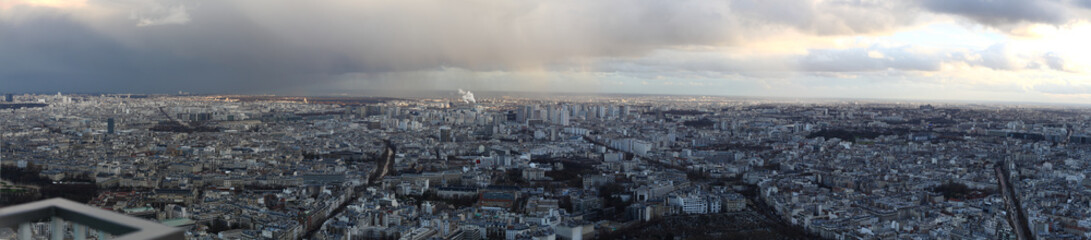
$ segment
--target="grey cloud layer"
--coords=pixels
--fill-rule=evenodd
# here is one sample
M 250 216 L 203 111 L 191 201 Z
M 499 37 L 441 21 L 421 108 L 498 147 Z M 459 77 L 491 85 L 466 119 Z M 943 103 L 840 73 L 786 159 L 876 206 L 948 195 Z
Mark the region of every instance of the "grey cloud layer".
M 937 12 L 954 14 L 966 16 L 983 23 L 990 24 L 1008 24 L 1023 21 L 1050 23 L 1060 23 L 1068 19 L 1067 13 L 1062 3 L 1055 1 L 1010 0 L 924 0 L 921 2 L 924 7 Z
M 914 23 L 919 5 L 932 11 L 961 15 L 989 24 L 1024 20 L 1050 22 L 1071 18 L 1071 13 L 1053 17 L 1040 14 L 1057 4 L 1085 4 L 1089 1 L 1075 2 L 997 0 L 993 6 L 975 10 L 962 5 L 936 2 L 856 0 L 827 1 L 755 0 L 717 1 L 693 0 L 663 1 L 644 0 L 466 1 L 414 0 L 390 1 L 285 1 L 239 0 L 190 2 L 184 1 L 162 1 L 88 0 L 93 14 L 45 7 L 20 6 L 6 11 L 9 16 L 0 16 L 0 86 L 21 91 L 139 91 L 260 92 L 327 82 L 354 73 L 397 73 L 453 67 L 475 71 L 551 70 L 562 66 L 589 64 L 602 71 L 648 72 L 652 71 L 697 70 L 767 74 L 796 71 L 871 71 L 887 69 L 934 71 L 944 59 L 935 55 L 911 53 L 901 49 L 814 50 L 807 56 L 774 56 L 763 59 L 723 59 L 708 53 L 704 56 L 654 55 L 658 50 L 698 46 L 728 46 L 747 41 L 759 41 L 765 35 L 786 29 L 816 35 L 862 34 L 891 31 Z M 1063 66 L 1063 59 L 1046 56 L 1048 66 Z M 870 58 L 868 51 L 880 51 L 886 58 Z M 667 60 L 641 60 L 653 55 Z
M 913 71 L 938 71 L 942 63 L 953 60 L 936 54 L 913 51 L 911 46 L 885 48 L 877 47 L 854 49 L 813 49 L 806 54 L 754 57 L 729 57 L 721 54 L 679 51 L 660 51 L 638 59 L 613 59 L 601 62 L 595 71 L 650 74 L 669 72 L 711 72 L 736 73 L 756 77 L 780 77 L 789 72 L 864 72 L 894 70 Z
M 1043 84 L 1036 85 L 1032 88 L 1037 91 L 1050 94 L 1067 95 L 1091 95 L 1091 85 L 1066 83 L 1062 84 L 1056 83 L 1047 83 Z
M 945 60 L 943 57 L 932 54 L 915 52 L 910 51 L 910 47 L 900 47 L 896 48 L 880 48 L 833 50 L 826 49 L 814 50 L 799 60 L 801 68 L 807 71 L 822 72 L 858 72 L 888 70 L 886 69 L 921 71 L 936 71 L 940 69 L 940 64 Z
M 201 90 L 289 87 L 327 79 L 331 76 L 354 72 L 393 72 L 452 67 L 480 70 L 508 70 L 531 69 L 574 58 L 609 56 L 635 56 L 660 47 L 680 45 L 713 45 L 737 41 L 736 22 L 730 18 L 727 3 L 711 1 L 458 1 L 327 1 L 323 2 L 211 1 L 185 5 L 158 4 L 152 9 L 118 7 L 116 1 L 91 1 L 90 5 L 113 7 L 111 15 L 88 20 L 71 13 L 39 7 L 21 7 L 21 19 L 0 20 L 0 62 L 9 63 L 0 68 L 0 81 L 17 89 L 33 90 L 59 88 L 64 85 L 44 86 L 36 83 L 44 80 L 77 82 L 105 88 L 128 87 L 136 90 L 161 87 L 138 84 L 149 81 L 163 83 L 163 90 L 174 88 L 191 89 L 196 85 Z
M 1065 66 L 1065 59 L 1056 53 L 1049 52 L 1038 55 L 1024 55 L 1011 53 L 1005 44 L 998 44 L 982 49 L 930 49 L 920 46 L 907 45 L 886 47 L 877 45 L 865 48 L 835 49 L 813 49 L 804 54 L 789 54 L 773 56 L 745 57 L 733 57 L 718 53 L 712 53 L 685 51 L 657 51 L 640 58 L 613 58 L 601 61 L 595 66 L 594 71 L 620 73 L 639 78 L 654 79 L 669 73 L 696 73 L 707 72 L 723 74 L 736 74 L 749 77 L 768 78 L 784 78 L 796 73 L 804 73 L 821 76 L 848 76 L 841 73 L 892 72 L 896 73 L 909 71 L 924 72 L 934 72 L 941 71 L 944 64 L 978 66 L 1001 71 L 1046 70 L 1074 72 Z
M 792 0 L 737 0 L 730 3 L 735 13 L 745 17 L 745 21 L 758 24 L 773 23 L 792 27 L 802 31 L 824 35 L 869 33 L 886 31 L 901 26 L 911 24 L 916 16 L 914 11 L 907 11 L 912 5 L 899 1 L 837 0 L 816 2 Z

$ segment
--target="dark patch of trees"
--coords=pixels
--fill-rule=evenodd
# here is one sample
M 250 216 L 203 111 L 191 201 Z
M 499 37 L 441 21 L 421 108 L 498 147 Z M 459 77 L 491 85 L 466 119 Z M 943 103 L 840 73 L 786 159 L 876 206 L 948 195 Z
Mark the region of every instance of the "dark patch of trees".
M 96 184 L 82 183 L 80 184 L 53 184 L 41 186 L 40 191 L 44 199 L 59 197 L 82 203 L 90 202 L 98 193 Z
M 698 120 L 688 120 L 683 122 L 683 126 L 684 125 L 688 127 L 699 128 L 710 128 L 714 126 L 715 122 L 707 118 L 702 118 Z
M 303 117 L 315 116 L 334 115 L 342 115 L 346 113 L 343 111 L 325 111 L 323 112 L 314 112 L 298 113 L 294 113 L 298 116 Z
M 703 181 L 712 179 L 711 175 L 705 172 L 696 170 L 688 170 L 686 171 L 687 179 L 688 179 L 692 181 Z
M 918 123 L 922 121 L 933 125 L 934 126 L 947 126 L 951 125 L 958 124 L 958 122 L 952 119 L 942 118 L 925 118 L 923 119 L 916 119 L 910 120 L 909 124 L 910 123 Z
M 69 181 L 55 183 L 51 180 L 39 175 L 42 170 L 40 166 L 30 164 L 25 168 L 20 168 L 13 166 L 5 166 L 0 169 L 0 175 L 4 179 L 16 184 L 38 186 L 37 193 L 31 187 L 25 191 L 17 193 L 7 193 L 2 200 L 2 204 L 17 204 L 59 197 L 68 199 L 77 202 L 86 203 L 98 195 L 98 188 L 88 175 L 77 175 L 69 177 Z
M 0 103 L 0 109 L 15 109 L 32 108 L 36 108 L 48 106 L 48 104 L 36 103 Z
M 679 110 L 675 109 L 677 110 L 670 110 L 662 112 L 665 114 L 676 115 L 701 115 L 709 113 L 707 112 L 695 110 Z
M 820 239 L 815 236 L 808 235 L 800 228 L 796 228 L 782 224 L 774 224 L 775 219 L 753 219 L 756 215 L 707 214 L 706 215 L 673 216 L 653 219 L 647 222 L 640 223 L 614 231 L 604 229 L 599 231 L 598 239 Z
M 675 110 L 659 111 L 645 111 L 641 113 L 644 115 L 657 115 L 661 113 L 665 115 L 690 116 L 694 116 L 708 114 L 708 112 L 701 111 L 697 110 L 691 110 L 693 109 L 688 110 L 674 109 Z
M 242 227 L 239 223 L 230 222 L 220 218 L 215 218 L 211 223 L 208 230 L 209 233 L 216 234 L 223 231 L 240 228 Z
M 456 207 L 456 208 L 469 207 L 473 206 L 478 200 L 477 194 L 472 197 L 443 198 L 439 196 L 436 191 L 428 191 L 423 194 L 419 196 L 410 196 L 410 198 L 416 200 L 416 202 L 422 202 L 427 201 L 443 203 Z
M 1045 140 L 1045 136 L 1041 134 L 1029 133 L 1016 132 L 1012 132 L 1007 134 L 1008 137 L 1013 138 L 1024 139 L 1028 140 L 1041 141 Z
M 149 131 L 158 132 L 168 132 L 183 133 L 206 132 L 219 132 L 222 130 L 218 127 L 206 126 L 192 126 L 188 127 L 173 121 L 164 121 L 157 124 L 149 129 Z
M 568 212 L 574 212 L 574 210 L 575 210 L 570 197 L 566 196 L 561 198 L 558 201 L 558 207 L 567 211 Z
M 617 183 L 610 183 L 600 187 L 598 190 L 601 197 L 603 197 L 603 204 L 604 208 L 614 210 L 605 212 L 614 212 L 612 219 L 619 220 L 624 216 L 625 208 L 629 205 L 616 195 L 621 194 L 627 194 L 625 187 Z
M 522 178 L 522 173 L 520 169 L 509 169 L 502 173 L 503 174 L 498 174 L 497 178 L 494 182 L 501 185 L 522 185 L 527 182 Z
M 553 171 L 549 171 L 545 172 L 545 176 L 552 178 L 555 181 L 559 181 L 563 182 L 567 181 L 578 180 L 582 182 L 582 178 L 579 173 L 572 171 L 561 171 L 555 170 Z
M 932 188 L 931 191 L 933 192 L 942 194 L 946 199 L 965 199 L 970 198 L 974 196 L 983 194 L 983 190 L 975 189 L 971 188 L 964 184 L 952 182 L 948 182 Z
M 307 160 L 326 159 L 341 159 L 345 161 L 350 163 L 359 162 L 370 162 L 374 161 L 379 158 L 376 153 L 370 152 L 336 152 L 326 153 L 306 152 L 302 153 L 303 158 Z
M 27 168 L 20 168 L 13 166 L 3 166 L 0 170 L 0 175 L 4 179 L 18 184 L 39 185 L 49 184 L 53 182 L 50 179 L 42 177 L 38 174 L 42 171 L 41 167 L 33 164 L 28 164 Z
M 281 201 L 280 200 L 276 195 L 272 194 L 267 194 L 263 196 L 263 201 L 265 205 L 266 208 L 272 210 L 277 210 L 285 208 L 285 203 Z
M 249 184 L 251 185 L 246 185 L 241 188 L 236 190 L 242 190 L 263 191 L 282 191 L 292 186 L 279 185 L 259 184 Z
M 719 143 L 697 148 L 699 150 L 708 150 L 727 151 L 731 150 L 752 151 L 760 151 L 771 150 L 772 147 L 765 145 L 750 144 L 730 143 Z
M 941 135 L 937 137 L 936 138 L 936 139 L 932 141 L 933 143 L 942 142 L 962 142 L 966 140 L 961 136 L 955 135 Z
M 970 188 L 966 185 L 960 183 L 948 182 L 946 183 L 932 188 L 932 192 L 940 193 L 946 198 L 952 198 L 963 199 L 970 192 Z
M 868 139 L 877 137 L 882 135 L 882 133 L 874 131 L 852 131 L 837 129 L 831 130 L 822 130 L 809 134 L 807 138 L 823 137 L 827 139 L 838 138 L 844 141 L 854 142 L 858 139 Z
M 593 174 L 595 171 L 594 166 L 585 159 L 548 158 L 550 159 L 536 159 L 532 161 L 539 164 L 548 164 L 552 165 L 559 162 L 563 165 L 563 170 L 546 171 L 544 175 L 551 178 L 556 182 L 562 182 L 565 186 L 578 188 L 582 187 L 583 175 Z

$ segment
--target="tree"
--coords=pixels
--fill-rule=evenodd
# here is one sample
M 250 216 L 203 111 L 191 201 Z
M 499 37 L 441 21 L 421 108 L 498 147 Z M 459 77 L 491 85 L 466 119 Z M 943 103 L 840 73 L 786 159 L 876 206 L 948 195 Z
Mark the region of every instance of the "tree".
M 210 227 L 208 231 L 209 233 L 216 234 L 223 231 L 230 230 L 231 228 L 229 223 L 224 220 L 220 218 L 215 218 L 212 222 Z
M 618 195 L 627 193 L 625 187 L 620 184 L 616 183 L 611 183 L 603 186 L 599 188 L 599 192 L 600 196 L 604 198 L 604 208 L 614 208 L 615 217 L 616 218 L 623 216 L 624 211 L 627 205 Z

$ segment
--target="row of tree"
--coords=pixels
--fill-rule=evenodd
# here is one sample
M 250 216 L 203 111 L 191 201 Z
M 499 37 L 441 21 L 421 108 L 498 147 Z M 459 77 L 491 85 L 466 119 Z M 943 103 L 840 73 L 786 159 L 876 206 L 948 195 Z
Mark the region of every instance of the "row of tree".
M 12 205 L 59 197 L 68 199 L 74 201 L 84 203 L 91 201 L 98 193 L 98 188 L 89 175 L 83 174 L 67 177 L 65 182 L 55 182 L 40 175 L 42 167 L 30 164 L 25 168 L 20 168 L 13 166 L 6 166 L 0 167 L 0 175 L 4 179 L 17 185 L 34 186 L 26 188 L 22 191 L 11 191 L 0 193 L 5 195 L 0 196 L 0 204 L 6 205 Z

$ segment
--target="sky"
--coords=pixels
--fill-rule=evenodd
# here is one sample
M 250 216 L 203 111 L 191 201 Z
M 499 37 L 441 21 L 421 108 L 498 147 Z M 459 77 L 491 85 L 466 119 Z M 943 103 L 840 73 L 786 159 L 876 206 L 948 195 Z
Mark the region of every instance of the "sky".
M 486 91 L 675 94 L 818 98 L 857 98 L 1076 103 L 1091 103 L 1091 0 L 542 0 L 400 0 L 394 1 L 348 0 L 291 1 L 285 0 L 0 0 L 0 92 L 36 92 L 203 93 L 350 94 L 380 91 Z

